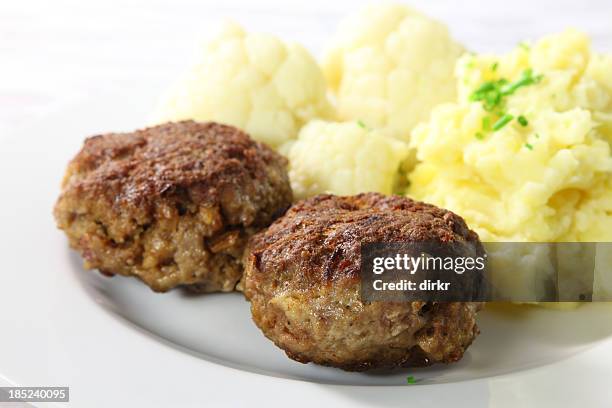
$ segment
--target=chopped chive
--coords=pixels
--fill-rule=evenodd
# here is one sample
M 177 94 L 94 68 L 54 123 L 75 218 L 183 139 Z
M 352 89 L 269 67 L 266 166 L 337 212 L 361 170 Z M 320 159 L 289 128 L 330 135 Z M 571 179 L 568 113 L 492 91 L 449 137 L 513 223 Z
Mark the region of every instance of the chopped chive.
M 500 119 L 496 121 L 492 128 L 494 130 L 492 131 L 497 131 L 501 129 L 505 126 L 514 118 L 512 115 L 508 114 L 504 114 Z
M 480 140 L 483 140 L 484 139 L 484 135 L 480 132 L 477 132 L 475 135 L 476 138 Z
M 491 123 L 490 124 L 491 120 L 492 119 L 488 116 L 486 116 L 482 118 L 482 128 L 485 130 L 489 130 Z
M 528 43 L 524 41 L 522 41 L 517 45 L 524 50 L 529 51 L 530 49 L 530 47 Z
M 525 146 L 527 149 L 532 150 L 533 150 L 533 145 L 532 145 L 528 143 L 526 143 Z
M 491 105 L 493 107 L 499 105 L 501 101 L 502 95 L 498 92 L 497 92 L 493 94 L 487 100 Z
M 476 98 L 478 98 L 487 92 L 495 89 L 495 83 L 491 81 L 488 81 L 483 83 L 480 87 L 475 90 L 470 97 L 473 100 L 480 100 Z
M 498 66 L 498 62 L 494 62 L 491 66 L 491 69 L 494 73 L 497 70 Z
M 540 135 L 536 133 L 535 136 L 538 140 L 540 137 Z
M 495 81 L 488 81 L 484 82 L 469 95 L 469 100 L 473 102 L 482 102 L 483 109 L 488 112 L 498 112 L 502 111 L 504 104 L 504 98 L 515 93 L 520 88 L 526 86 L 535 84 L 541 81 L 543 77 L 542 75 L 534 75 L 533 70 L 529 68 L 523 71 L 518 79 L 512 83 L 505 78 L 501 78 Z
M 528 121 L 523 115 L 520 115 L 517 119 L 518 123 L 524 127 L 528 125 L 529 122 Z
M 512 83 L 510 83 L 502 87 L 500 91 L 504 96 L 511 95 L 518 89 L 522 87 L 534 84 L 538 82 L 542 79 L 542 75 L 537 75 L 539 76 L 534 77 L 532 71 L 529 69 L 523 72 L 520 79 Z
M 416 382 L 416 378 L 415 380 L 414 376 L 408 376 L 407 379 L 407 383 L 410 384 L 415 384 Z
M 365 129 L 367 128 L 364 122 L 360 120 L 358 122 L 357 120 L 357 125 L 362 128 Z

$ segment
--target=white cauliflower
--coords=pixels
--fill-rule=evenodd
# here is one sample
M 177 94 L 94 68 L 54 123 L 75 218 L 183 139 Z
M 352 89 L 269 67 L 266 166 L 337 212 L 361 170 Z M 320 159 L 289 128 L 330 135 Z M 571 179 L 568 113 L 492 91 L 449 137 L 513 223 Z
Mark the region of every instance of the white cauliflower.
M 366 125 L 376 127 L 388 127 L 405 139 L 416 124 L 427 119 L 432 108 L 440 103 L 453 101 L 456 95 L 456 88 L 453 72 L 456 61 L 464 49 L 452 40 L 446 26 L 402 5 L 370 5 L 342 22 L 335 38 L 323 59 L 323 70 L 329 85 L 336 94 L 338 113 L 340 120 L 362 120 Z
M 300 132 L 297 140 L 292 145 L 289 151 L 290 168 L 289 173 L 295 197 L 299 199 L 322 193 L 331 193 L 341 195 L 351 195 L 363 192 L 376 192 L 391 194 L 402 161 L 406 159 L 409 153 L 409 148 L 407 144 L 391 136 L 385 131 L 368 129 L 360 122 L 329 122 L 316 120 L 307 124 Z
M 228 23 L 211 41 L 205 44 L 200 60 L 168 93 L 160 102 L 153 119 L 157 123 L 187 119 L 202 121 L 216 121 L 236 126 L 248 132 L 251 136 L 276 148 L 295 137 L 304 123 L 314 118 L 330 116 L 331 107 L 326 97 L 326 84 L 322 73 L 316 62 L 302 46 L 292 43 L 285 43 L 273 36 L 264 34 L 248 34 L 238 25 Z

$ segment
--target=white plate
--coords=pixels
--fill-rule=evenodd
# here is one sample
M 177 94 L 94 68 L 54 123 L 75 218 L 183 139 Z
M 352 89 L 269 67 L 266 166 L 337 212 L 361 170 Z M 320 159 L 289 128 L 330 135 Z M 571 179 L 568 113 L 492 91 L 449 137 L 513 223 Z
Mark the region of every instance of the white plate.
M 250 321 L 248 303 L 238 294 L 188 296 L 178 290 L 165 295 L 155 294 L 135 280 L 118 277 L 110 279 L 82 270 L 79 257 L 68 249 L 65 237 L 55 228 L 51 213 L 66 162 L 78 149 L 84 136 L 112 130 L 127 130 L 139 127 L 152 97 L 146 87 L 135 84 L 130 96 L 114 89 L 59 112 L 21 135 L 9 138 L 0 151 L 2 198 L 0 202 L 0 245 L 4 265 L 0 274 L 0 378 L 8 383 L 26 386 L 47 385 L 70 386 L 72 406 L 85 407 L 133 406 L 157 407 L 180 406 L 303 406 L 315 404 L 342 406 L 438 406 L 451 403 L 456 407 L 577 406 L 611 406 L 608 379 L 612 373 L 612 333 L 611 304 L 592 304 L 568 313 L 534 308 L 485 311 L 480 318 L 481 334 L 462 361 L 454 366 L 373 374 L 358 374 L 293 362 L 264 338 Z M 404 384 L 407 374 L 417 378 L 417 385 Z

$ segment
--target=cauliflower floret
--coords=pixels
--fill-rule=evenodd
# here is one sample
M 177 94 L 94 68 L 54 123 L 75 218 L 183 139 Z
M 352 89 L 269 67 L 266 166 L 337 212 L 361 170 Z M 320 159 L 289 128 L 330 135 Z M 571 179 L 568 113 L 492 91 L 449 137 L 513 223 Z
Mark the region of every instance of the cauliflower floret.
M 316 120 L 309 123 L 300 131 L 298 139 L 294 142 L 289 151 L 290 168 L 289 173 L 294 194 L 299 199 L 322 193 L 331 193 L 341 195 L 351 195 L 364 192 L 376 192 L 391 194 L 401 162 L 408 156 L 409 150 L 407 144 L 393 137 L 383 130 L 370 130 L 360 122 L 328 122 Z
M 342 22 L 335 38 L 323 58 L 323 69 L 329 85 L 336 95 L 338 113 L 340 120 L 361 120 L 368 126 L 390 128 L 406 141 L 412 128 L 421 121 L 428 119 L 431 109 L 439 103 L 452 101 L 457 93 L 453 74 L 454 64 L 463 51 L 462 47 L 453 41 L 444 25 L 402 5 L 370 5 Z
M 292 43 L 285 43 L 271 35 L 261 34 L 247 34 L 239 25 L 227 23 L 213 40 L 205 44 L 199 62 L 188 71 L 160 102 L 153 119 L 157 123 L 187 119 L 202 121 L 216 121 L 236 126 L 246 131 L 254 138 L 276 148 L 295 137 L 304 123 L 314 118 L 325 118 L 331 115 L 331 107 L 326 97 L 326 84 L 322 73 L 316 62 L 302 46 Z

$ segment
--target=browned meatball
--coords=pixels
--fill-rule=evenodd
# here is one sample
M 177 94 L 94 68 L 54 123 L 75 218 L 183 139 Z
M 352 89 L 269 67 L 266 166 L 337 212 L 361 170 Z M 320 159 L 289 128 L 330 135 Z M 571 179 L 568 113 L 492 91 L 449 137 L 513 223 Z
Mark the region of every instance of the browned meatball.
M 71 246 L 82 253 L 86 268 L 95 268 L 107 275 L 117 274 L 138 277 L 155 291 L 163 292 L 182 284 L 201 292 L 232 291 L 242 275 L 242 256 L 248 237 L 268 225 L 290 205 L 292 197 L 286 169 L 286 159 L 236 128 L 219 124 L 186 121 L 166 124 L 130 133 L 109 134 L 87 138 L 82 149 L 70 163 L 63 184 L 63 190 L 54 211 L 58 226 L 67 233 Z
M 310 362 L 357 371 L 376 367 L 423 366 L 438 362 L 448 363 L 458 361 L 479 332 L 474 319 L 481 303 L 362 302 L 360 295 L 360 244 L 368 242 L 470 242 L 482 249 L 476 233 L 468 229 L 462 218 L 446 210 L 398 196 L 388 197 L 378 194 L 370 193 L 349 197 L 322 195 L 297 203 L 282 217 L 265 230 L 253 237 L 245 254 L 244 294 L 250 300 L 253 319 L 262 332 L 292 358 L 301 362 Z

